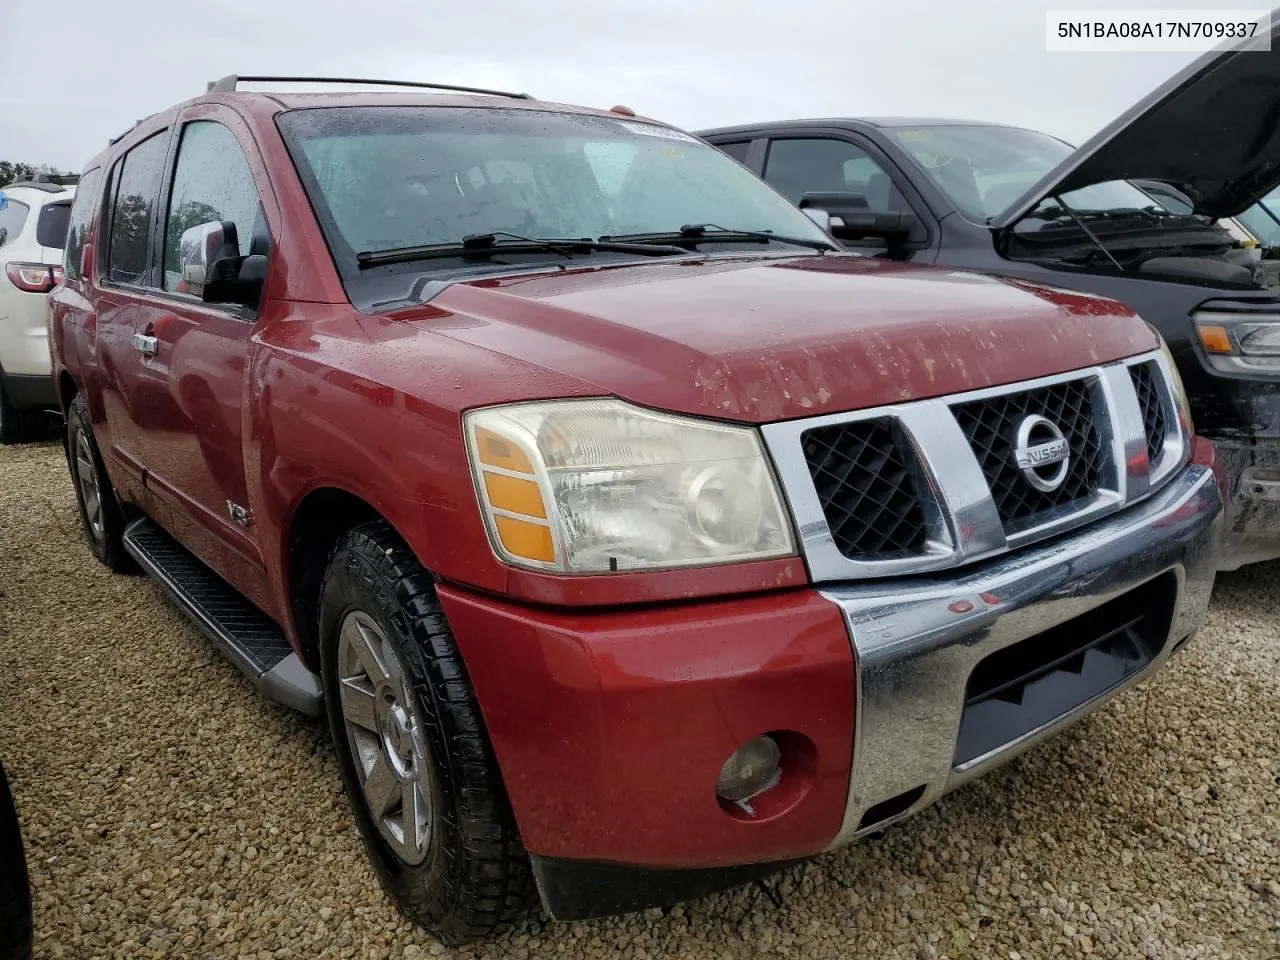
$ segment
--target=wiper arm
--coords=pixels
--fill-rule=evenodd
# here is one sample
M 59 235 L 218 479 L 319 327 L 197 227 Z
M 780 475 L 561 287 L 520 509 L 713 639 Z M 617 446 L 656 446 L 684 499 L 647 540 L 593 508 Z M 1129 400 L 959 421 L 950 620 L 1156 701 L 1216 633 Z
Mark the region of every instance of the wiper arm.
M 570 259 L 578 253 L 603 252 L 629 253 L 647 256 L 688 255 L 689 251 L 679 246 L 613 242 L 605 238 L 594 240 L 589 238 L 569 239 L 530 238 L 502 231 L 490 233 L 469 235 L 457 242 L 421 245 L 374 251 L 362 251 L 356 254 L 357 266 L 362 269 L 391 264 L 460 256 L 469 257 L 483 257 L 508 253 L 551 252 Z M 499 237 L 509 237 L 509 241 L 499 242 Z
M 699 242 L 743 242 L 762 243 L 777 242 L 815 249 L 823 253 L 840 249 L 831 242 L 776 234 L 771 231 L 728 229 L 713 223 L 683 225 L 678 231 L 608 237 L 601 237 L 601 241 L 623 241 L 646 244 L 666 242 L 678 244 L 682 242 L 695 245 Z

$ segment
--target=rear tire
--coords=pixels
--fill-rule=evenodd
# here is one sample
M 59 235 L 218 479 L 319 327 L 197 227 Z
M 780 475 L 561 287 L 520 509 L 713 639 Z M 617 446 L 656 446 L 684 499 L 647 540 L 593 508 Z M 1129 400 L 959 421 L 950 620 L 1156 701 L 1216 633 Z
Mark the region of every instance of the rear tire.
M 319 614 L 320 648 L 326 710 L 345 786 L 370 859 L 386 892 L 406 916 L 453 945 L 488 935 L 529 908 L 536 898 L 530 872 L 473 689 L 429 576 L 406 545 L 384 521 L 372 521 L 348 531 L 333 550 L 322 588 Z
M 68 408 L 67 419 L 66 452 L 83 529 L 92 552 L 98 560 L 115 572 L 132 572 L 136 566 L 123 547 L 125 517 L 105 468 L 92 428 L 86 401 L 83 394 L 77 394 Z
M 15 408 L 8 399 L 4 384 L 3 377 L 0 377 L 0 444 L 9 445 L 24 442 L 30 434 L 30 419 L 28 414 Z

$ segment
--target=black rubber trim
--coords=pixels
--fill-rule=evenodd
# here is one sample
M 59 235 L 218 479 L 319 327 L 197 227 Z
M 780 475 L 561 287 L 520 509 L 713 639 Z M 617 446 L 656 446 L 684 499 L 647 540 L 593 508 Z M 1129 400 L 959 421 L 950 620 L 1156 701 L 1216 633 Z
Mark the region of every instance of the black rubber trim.
M 802 861 L 794 860 L 710 868 L 684 869 L 657 868 L 607 862 L 561 859 L 531 855 L 532 870 L 545 908 L 553 919 L 564 921 L 588 919 L 671 905 L 747 884 L 785 869 Z

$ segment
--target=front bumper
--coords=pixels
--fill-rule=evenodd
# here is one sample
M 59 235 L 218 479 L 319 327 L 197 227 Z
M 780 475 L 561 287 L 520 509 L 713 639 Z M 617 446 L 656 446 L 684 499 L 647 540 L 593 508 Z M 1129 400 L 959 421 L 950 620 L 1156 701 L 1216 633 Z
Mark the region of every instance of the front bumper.
M 1215 439 L 1214 443 L 1228 478 L 1228 492 L 1225 506 L 1224 537 L 1219 569 L 1232 570 L 1251 563 L 1280 558 L 1280 438 L 1257 437 L 1246 439 Z
M 1050 735 L 1160 668 L 1204 617 L 1216 569 L 1221 500 L 1219 481 L 1210 467 L 1192 463 L 1151 498 L 1079 531 L 951 574 L 806 590 L 731 601 L 587 614 L 530 609 L 441 586 L 440 594 L 475 687 L 516 819 L 551 915 L 565 919 L 655 905 L 739 882 L 753 874 L 736 867 L 810 856 L 917 811 L 952 789 Z M 1050 683 L 1024 686 L 1032 711 L 1016 711 L 1001 741 L 999 708 L 988 708 L 977 738 L 965 730 L 969 682 L 994 654 L 1024 649 L 1064 620 L 1078 626 L 1139 588 L 1144 610 L 1160 622 L 1147 654 L 1111 678 L 1085 664 L 1076 683 L 1047 663 Z M 719 766 L 744 741 L 766 732 L 784 732 L 783 779 L 760 799 L 755 819 L 722 806 L 713 793 Z M 985 737 L 985 748 L 958 761 L 958 750 Z

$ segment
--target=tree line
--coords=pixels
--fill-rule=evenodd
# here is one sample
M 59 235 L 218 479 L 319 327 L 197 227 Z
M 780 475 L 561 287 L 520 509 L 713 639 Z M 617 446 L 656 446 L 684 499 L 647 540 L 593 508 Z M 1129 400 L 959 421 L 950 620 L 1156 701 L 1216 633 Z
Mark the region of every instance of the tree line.
M 63 171 L 51 164 L 33 164 L 0 160 L 0 189 L 13 182 L 32 179 L 38 174 L 45 174 L 55 176 L 68 176 L 73 175 L 68 171 Z

